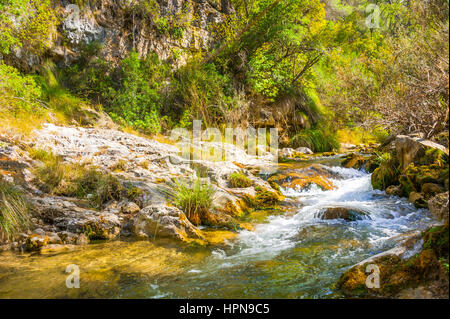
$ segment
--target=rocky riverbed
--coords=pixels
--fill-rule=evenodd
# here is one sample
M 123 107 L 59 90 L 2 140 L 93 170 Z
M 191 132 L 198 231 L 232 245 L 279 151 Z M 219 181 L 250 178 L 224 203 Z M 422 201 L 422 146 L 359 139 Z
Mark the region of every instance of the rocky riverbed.
M 373 189 L 374 179 L 383 169 L 370 148 L 357 149 L 350 145 L 346 153 L 313 154 L 304 148 L 296 150 L 284 149 L 280 151 L 280 162 L 275 167 L 270 153 L 264 153 L 258 158 L 230 145 L 226 149 L 233 154 L 234 161 L 218 162 L 185 160 L 176 146 L 111 129 L 70 127 L 60 127 L 48 124 L 34 134 L 34 138 L 21 144 L 15 144 L 5 138 L 0 149 L 0 171 L 3 179 L 22 188 L 34 209 L 30 229 L 13 240 L 3 242 L 0 257 L 0 297 L 7 297 L 227 297 L 321 298 L 340 297 L 410 297 L 439 298 L 448 293 L 448 269 L 446 278 L 443 248 L 448 242 L 448 180 L 435 178 L 434 193 L 419 192 L 427 201 L 426 208 L 405 197 L 400 183 L 392 182 L 386 191 Z M 65 163 L 94 167 L 105 175 L 115 176 L 127 194 L 105 202 L 99 206 L 92 203 L 93 193 L 82 197 L 69 197 L 49 192 L 38 183 L 34 174 L 44 161 L 35 157 L 36 150 L 50 150 Z M 199 174 L 215 188 L 214 206 L 207 219 L 198 224 L 192 223 L 183 211 L 172 204 L 165 191 L 178 179 L 192 179 Z M 64 285 L 64 265 L 78 262 L 85 272 L 82 276 L 85 284 L 78 293 L 68 292 Z M 390 289 L 372 290 L 365 287 L 365 266 L 374 262 L 381 267 L 382 283 Z M 248 187 L 237 188 L 230 184 L 230 174 L 241 172 L 251 181 Z M 426 155 L 402 150 L 399 161 L 409 157 L 408 166 Z M 43 279 L 52 277 L 51 284 L 42 291 Z M 404 150 L 398 142 L 390 148 Z M 429 144 L 424 152 L 435 147 Z

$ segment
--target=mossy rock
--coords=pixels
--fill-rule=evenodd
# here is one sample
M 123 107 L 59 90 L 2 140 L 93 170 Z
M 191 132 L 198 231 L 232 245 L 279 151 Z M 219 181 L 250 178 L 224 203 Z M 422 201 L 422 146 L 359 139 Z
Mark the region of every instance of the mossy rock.
M 431 183 L 438 185 L 444 185 L 445 181 L 448 177 L 448 167 L 443 167 L 436 164 L 420 166 L 415 166 L 412 164 L 407 167 L 404 173 L 400 176 L 399 181 L 405 193 L 409 195 L 412 192 L 418 192 L 422 190 L 422 185 Z
M 358 170 L 362 168 L 365 165 L 366 161 L 366 157 L 363 156 L 355 153 L 350 153 L 352 154 L 347 155 L 343 161 L 342 162 L 342 166 L 346 168 L 353 168 Z
M 260 186 L 256 186 L 255 188 L 256 194 L 254 197 L 246 196 L 246 199 L 249 205 L 254 208 L 277 208 L 279 203 L 283 200 L 283 196 L 281 196 L 276 192 L 270 191 Z
M 376 169 L 374 171 L 371 176 L 371 184 L 374 189 L 384 190 L 388 187 L 392 185 L 397 185 L 399 181 L 398 180 L 399 175 L 395 165 L 393 162 L 386 162 L 388 163 L 383 163 Z
M 247 177 L 244 173 L 240 172 L 235 172 L 231 174 L 228 179 L 229 183 L 232 188 L 246 188 L 251 186 L 255 183 L 252 180 Z

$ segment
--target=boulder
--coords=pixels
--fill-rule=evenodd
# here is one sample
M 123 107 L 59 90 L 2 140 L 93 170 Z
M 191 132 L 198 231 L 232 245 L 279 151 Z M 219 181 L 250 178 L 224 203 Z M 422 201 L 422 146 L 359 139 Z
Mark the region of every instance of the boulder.
M 419 164 L 422 158 L 426 155 L 426 151 L 431 149 L 440 151 L 448 156 L 449 154 L 448 149 L 441 145 L 431 141 L 420 138 L 414 137 L 416 138 L 403 135 L 398 135 L 394 141 L 397 154 L 398 161 L 400 165 L 400 170 L 404 170 L 412 163 Z
M 404 195 L 404 193 L 401 187 L 401 186 L 396 185 L 392 185 L 390 186 L 385 189 L 386 194 L 394 196 L 398 196 L 400 197 Z
M 424 183 L 421 188 L 423 195 L 424 193 L 425 198 L 430 198 L 438 194 L 443 192 L 443 190 L 439 185 L 432 183 Z
M 365 219 L 370 218 L 367 213 L 362 211 L 350 208 L 338 207 L 331 207 L 333 208 L 328 208 L 324 211 L 320 213 L 319 212 L 319 217 L 323 220 L 339 219 L 343 219 L 346 221 L 352 221 L 361 220 Z
M 300 147 L 296 149 L 295 148 L 295 152 L 302 154 L 313 154 L 313 151 L 310 149 L 306 147 Z
M 126 202 L 128 203 L 123 203 L 125 204 L 121 206 L 121 212 L 125 214 L 134 214 L 140 211 L 140 208 L 136 203 L 132 202 Z
M 423 194 L 416 192 L 411 192 L 409 196 L 409 201 L 414 204 L 415 207 L 418 208 L 427 208 L 428 206 L 427 202 L 424 197 Z
M 355 153 L 350 153 L 352 154 L 347 155 L 343 161 L 342 164 L 343 167 L 348 168 L 353 168 L 358 170 L 362 168 L 365 165 L 366 161 L 366 157 L 363 156 Z
M 133 225 L 134 233 L 139 236 L 151 238 L 166 237 L 175 239 L 186 242 L 192 239 L 203 239 L 203 236 L 198 228 L 193 225 L 179 208 L 161 205 L 147 206 L 137 214 L 133 220 Z
M 384 190 L 389 186 L 398 184 L 398 174 L 396 170 L 392 165 L 392 163 L 384 163 L 374 170 L 371 176 L 371 184 L 374 189 Z
M 445 193 L 441 193 L 431 198 L 428 202 L 428 208 L 433 215 L 438 219 L 444 221 L 448 226 L 449 218 L 449 193 L 448 191 Z
M 50 242 L 50 238 L 48 236 L 36 234 L 31 234 L 26 238 L 25 245 L 25 250 L 30 251 L 40 250 L 42 246 L 46 246 Z

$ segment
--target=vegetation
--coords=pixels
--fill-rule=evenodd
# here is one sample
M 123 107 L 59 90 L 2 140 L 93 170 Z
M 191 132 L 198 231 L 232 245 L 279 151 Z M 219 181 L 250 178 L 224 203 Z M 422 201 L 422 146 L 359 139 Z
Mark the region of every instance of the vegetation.
M 30 156 L 44 162 L 34 170 L 35 178 L 35 183 L 44 191 L 56 195 L 81 198 L 85 199 L 88 198 L 96 207 L 100 207 L 105 203 L 111 200 L 118 200 L 129 195 L 135 197 L 137 191 L 126 190 L 114 176 L 100 171 L 95 168 L 76 163 L 62 163 L 61 159 L 50 152 L 42 150 L 33 150 Z M 124 196 L 124 192 L 128 194 Z
M 0 178 L 0 239 L 10 238 L 22 231 L 26 230 L 30 222 L 30 205 L 25 198 L 21 190 L 10 183 Z
M 199 178 L 188 181 L 176 180 L 172 188 L 165 192 L 169 195 L 173 204 L 180 208 L 186 215 L 189 220 L 195 225 L 201 225 L 202 220 L 206 220 L 210 209 L 213 207 L 213 199 L 215 194 L 215 190 L 213 186 L 203 181 Z
M 118 123 L 147 134 L 156 134 L 178 126 L 189 127 L 194 119 L 201 119 L 206 126 L 222 127 L 226 124 L 237 126 L 262 125 L 280 128 L 280 145 L 293 147 L 306 146 L 319 153 L 339 148 L 339 142 L 363 143 L 381 141 L 389 134 L 421 132 L 430 138 L 448 130 L 448 3 L 444 1 L 375 1 L 381 12 L 380 20 L 373 25 L 366 24 L 368 0 L 351 2 L 336 0 L 296 0 L 278 1 L 270 0 L 226 1 L 211 4 L 229 12 L 223 23 L 211 23 L 209 27 L 217 45 L 208 51 L 173 50 L 173 57 L 164 62 L 151 53 L 144 58 L 133 48 L 124 59 L 112 63 L 103 58 L 103 45 L 96 41 L 79 45 L 80 57 L 67 67 L 57 67 L 43 60 L 35 75 L 18 64 L 11 52 L 18 48 L 41 57 L 50 43 L 53 26 L 58 24 L 58 9 L 51 7 L 49 1 L 9 0 L 0 4 L 0 53 L 5 56 L 0 62 L 1 81 L 0 86 L 0 115 L 13 125 L 19 126 L 17 119 L 34 117 L 33 123 L 43 121 L 49 110 L 56 112 L 58 121 L 76 121 L 84 126 L 96 119 L 86 109 L 103 109 Z M 162 16 L 157 1 L 139 1 L 128 8 L 130 16 L 154 27 L 157 33 L 175 40 L 183 38 L 185 33 L 199 18 L 190 16 L 190 3 L 171 15 Z M 182 67 L 174 68 L 171 63 L 181 54 L 188 58 Z M 81 7 L 94 4 L 80 0 Z M 30 19 L 30 9 L 36 13 L 35 19 Z M 21 23 L 17 26 L 12 22 L 20 18 Z
M 248 178 L 244 173 L 240 172 L 235 172 L 231 174 L 228 179 L 229 182 L 231 187 L 236 188 L 244 188 L 249 187 L 253 185 L 253 181 Z

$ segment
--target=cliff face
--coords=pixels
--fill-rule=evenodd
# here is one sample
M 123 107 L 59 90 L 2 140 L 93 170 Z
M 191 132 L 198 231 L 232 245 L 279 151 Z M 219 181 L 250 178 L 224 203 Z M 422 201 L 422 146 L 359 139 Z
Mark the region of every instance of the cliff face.
M 124 58 L 129 51 L 134 48 L 143 58 L 152 53 L 156 53 L 162 60 L 168 60 L 173 63 L 175 67 L 184 64 L 189 53 L 204 50 L 213 46 L 212 30 L 216 24 L 223 21 L 225 14 L 232 11 L 229 1 L 181 0 L 92 0 L 88 1 L 54 0 L 54 7 L 61 13 L 60 17 L 61 21 L 54 32 L 53 45 L 49 53 L 51 59 L 62 65 L 68 65 L 78 58 L 83 47 L 87 44 L 95 42 L 101 44 L 100 55 L 113 64 Z M 15 54 L 16 64 L 20 64 L 22 69 L 31 69 L 41 61 L 28 53 L 17 51 Z

